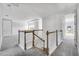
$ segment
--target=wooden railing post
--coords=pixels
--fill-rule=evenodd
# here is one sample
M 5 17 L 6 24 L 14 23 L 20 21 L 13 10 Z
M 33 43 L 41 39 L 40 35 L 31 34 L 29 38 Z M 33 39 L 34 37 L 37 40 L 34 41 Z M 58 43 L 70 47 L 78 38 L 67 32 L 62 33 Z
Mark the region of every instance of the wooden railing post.
M 61 40 L 63 40 L 63 32 L 64 31 L 60 30 L 61 34 Z
M 26 51 L 26 32 L 24 32 L 24 48 Z
M 18 31 L 18 44 L 20 44 L 20 31 Z
M 46 32 L 47 36 L 47 51 L 46 49 L 47 55 L 49 55 L 49 47 L 48 43 L 49 45 L 48 40 L 48 31 Z
M 32 46 L 35 47 L 34 42 L 35 44 L 34 39 L 35 41 L 34 31 L 33 32 L 33 41 Z
M 45 41 L 43 41 L 43 51 L 45 51 Z
M 56 46 L 58 46 L 58 30 L 56 30 Z

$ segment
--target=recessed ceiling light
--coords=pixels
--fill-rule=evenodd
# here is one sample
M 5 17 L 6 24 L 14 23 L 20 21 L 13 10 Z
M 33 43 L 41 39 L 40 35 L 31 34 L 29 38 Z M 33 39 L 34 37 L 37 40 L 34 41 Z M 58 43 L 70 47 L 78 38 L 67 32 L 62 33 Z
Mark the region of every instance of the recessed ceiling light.
M 11 6 L 19 7 L 19 4 L 17 3 L 12 3 L 8 4 L 8 7 L 13 7 Z
M 10 3 L 9 5 L 8 3 L 8 7 L 11 7 Z
M 4 15 L 7 16 L 9 15 Z

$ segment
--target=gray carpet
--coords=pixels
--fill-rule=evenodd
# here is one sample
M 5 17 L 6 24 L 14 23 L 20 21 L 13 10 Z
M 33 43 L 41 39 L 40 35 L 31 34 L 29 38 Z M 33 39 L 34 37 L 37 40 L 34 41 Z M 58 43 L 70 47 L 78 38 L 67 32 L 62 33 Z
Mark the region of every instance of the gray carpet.
M 0 51 L 0 56 L 45 56 L 46 55 L 45 52 L 44 52 L 41 50 L 37 48 L 32 48 L 25 51 L 23 50 L 18 46 L 15 46 L 11 48 L 6 50 Z
M 15 56 L 24 55 L 24 51 L 18 46 L 14 46 L 14 47 L 4 50 L 0 51 L 0 56 Z
M 78 55 L 78 51 L 74 44 L 73 40 L 72 42 L 73 39 L 64 39 L 64 41 L 54 52 L 53 54 L 52 52 L 52 56 L 77 56 Z
M 5 44 L 2 44 L 2 51 L 0 51 L 0 56 L 46 56 L 46 54 L 44 52 L 37 48 L 32 48 L 25 51 L 23 50 L 19 46 L 15 45 L 18 42 L 16 40 L 10 40 L 10 39 L 8 41 L 6 41 L 5 42 L 3 41 L 3 43 L 5 43 Z M 52 56 L 77 56 L 78 55 L 77 53 L 78 53 L 77 48 L 75 47 L 72 39 L 64 39 L 63 43 L 54 51 L 54 53 L 52 53 Z M 10 45 L 11 43 L 12 45 Z M 15 44 L 14 43 L 15 42 Z M 10 41 L 11 41 L 11 42 Z M 16 42 L 15 41 L 16 41 Z M 10 43 L 9 42 L 10 42 Z M 12 43 L 13 43 L 13 44 Z M 15 45 L 15 46 L 14 45 Z

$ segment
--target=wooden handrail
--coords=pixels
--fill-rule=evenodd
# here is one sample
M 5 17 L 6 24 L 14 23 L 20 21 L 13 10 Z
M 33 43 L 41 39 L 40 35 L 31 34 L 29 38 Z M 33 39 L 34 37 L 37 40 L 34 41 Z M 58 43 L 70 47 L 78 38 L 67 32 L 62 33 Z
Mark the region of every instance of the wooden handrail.
M 28 32 L 39 31 L 43 31 L 43 29 L 39 29 L 37 30 L 17 30 L 20 32 Z
M 47 34 L 57 33 L 56 32 L 56 31 L 49 32 L 48 30 Z
M 19 30 L 19 32 L 21 32 L 32 33 L 34 31 L 32 30 Z
M 53 31 L 49 32 L 48 30 L 47 34 L 52 34 L 57 32 L 55 31 Z M 58 32 L 62 32 L 62 30 L 57 30 Z
M 43 31 L 43 29 L 39 29 L 37 30 L 32 30 L 35 31 Z

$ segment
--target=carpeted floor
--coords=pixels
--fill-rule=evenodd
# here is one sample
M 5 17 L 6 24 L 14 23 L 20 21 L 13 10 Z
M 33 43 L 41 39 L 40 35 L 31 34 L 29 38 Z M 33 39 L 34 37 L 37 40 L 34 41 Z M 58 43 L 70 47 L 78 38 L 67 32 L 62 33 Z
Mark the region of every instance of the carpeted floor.
M 44 52 L 41 50 L 37 48 L 32 48 L 25 51 L 23 50 L 18 46 L 15 46 L 11 48 L 6 50 L 0 51 L 0 56 L 45 56 L 46 55 L 45 52 Z
M 46 54 L 44 52 L 37 48 L 32 48 L 25 51 L 21 49 L 18 45 L 16 45 L 10 48 L 5 50 L 5 49 L 1 51 L 0 52 L 0 56 L 46 56 Z M 77 56 L 78 55 L 78 51 L 74 44 L 73 40 L 71 39 L 64 39 L 63 43 L 50 55 L 53 56 Z
M 52 56 L 77 56 L 78 55 L 78 51 L 74 44 L 73 39 L 64 39 L 64 41 L 54 52 L 53 54 L 52 52 Z

